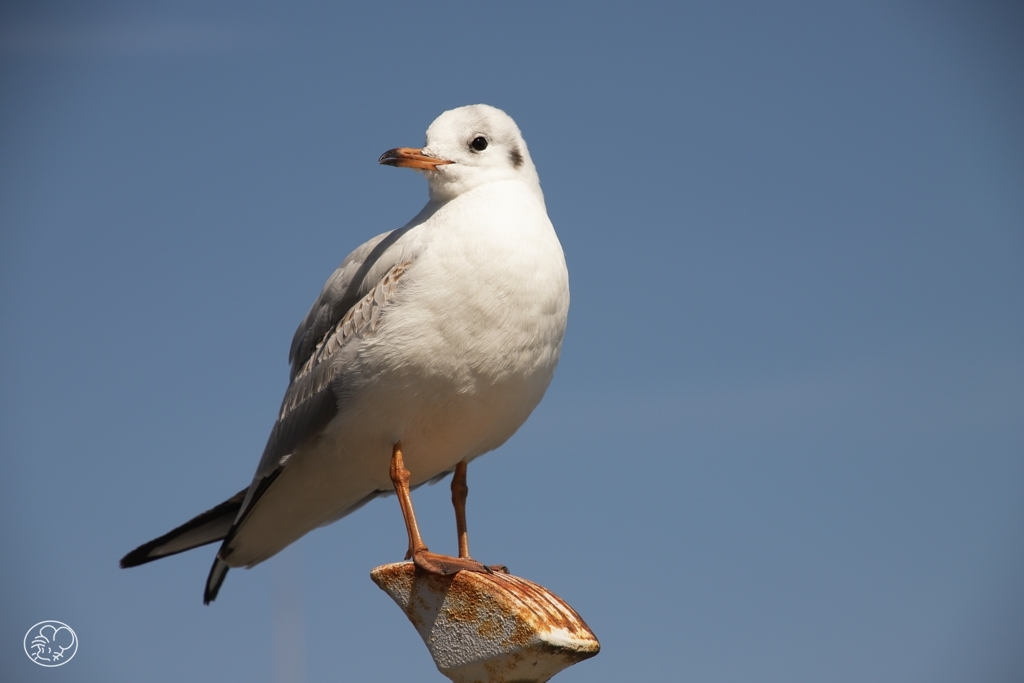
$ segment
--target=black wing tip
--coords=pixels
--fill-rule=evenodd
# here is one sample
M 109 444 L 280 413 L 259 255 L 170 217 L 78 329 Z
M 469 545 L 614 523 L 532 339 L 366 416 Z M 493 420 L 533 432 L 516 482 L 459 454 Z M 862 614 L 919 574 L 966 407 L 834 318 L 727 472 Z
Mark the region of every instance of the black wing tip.
M 203 605 L 208 605 L 215 600 L 230 568 L 218 557 L 215 559 L 210 571 L 204 592 Z
M 185 533 L 210 522 L 218 517 L 226 516 L 232 518 L 237 514 L 248 490 L 248 486 L 227 500 L 200 514 L 169 532 L 140 546 L 126 554 L 120 561 L 120 568 L 129 568 L 144 564 L 189 550 L 195 547 L 199 547 L 222 540 L 215 538 L 188 548 L 182 548 L 173 552 L 153 553 L 152 551 Z
M 164 555 L 154 556 L 150 556 L 150 552 L 161 539 L 157 539 L 146 543 L 131 551 L 121 558 L 120 563 L 120 568 L 124 569 L 139 566 L 162 558 Z

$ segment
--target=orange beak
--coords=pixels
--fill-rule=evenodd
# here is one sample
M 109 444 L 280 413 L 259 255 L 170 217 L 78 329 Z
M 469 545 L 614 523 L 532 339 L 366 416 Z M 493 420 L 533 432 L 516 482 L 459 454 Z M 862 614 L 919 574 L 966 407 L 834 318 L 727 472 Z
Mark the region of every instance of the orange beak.
M 421 149 L 407 148 L 396 148 L 386 151 L 379 159 L 380 164 L 398 167 L 412 168 L 420 170 L 434 170 L 439 166 L 454 163 L 450 161 L 425 155 Z

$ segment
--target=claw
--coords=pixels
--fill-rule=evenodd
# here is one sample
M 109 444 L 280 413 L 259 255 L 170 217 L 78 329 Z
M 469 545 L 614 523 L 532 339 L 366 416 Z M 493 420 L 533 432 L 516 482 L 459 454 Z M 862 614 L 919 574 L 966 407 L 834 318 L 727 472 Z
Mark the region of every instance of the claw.
M 479 573 L 492 573 L 492 569 L 470 558 L 460 558 L 437 554 L 425 550 L 413 554 L 412 559 L 416 567 L 428 573 L 447 576 L 456 574 L 460 571 L 467 571 Z

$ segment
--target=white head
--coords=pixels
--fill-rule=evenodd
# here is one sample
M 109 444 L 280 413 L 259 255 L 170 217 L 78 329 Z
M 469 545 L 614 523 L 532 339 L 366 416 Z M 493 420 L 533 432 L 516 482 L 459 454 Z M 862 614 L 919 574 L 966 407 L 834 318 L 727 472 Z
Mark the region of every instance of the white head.
M 395 166 L 414 168 L 424 172 L 429 184 L 430 197 L 434 201 L 447 201 L 478 186 L 495 181 L 518 180 L 529 185 L 543 202 L 539 179 L 525 142 L 514 120 L 498 108 L 487 105 L 479 104 L 461 107 L 444 112 L 429 127 L 426 133 L 426 144 L 422 149 L 400 148 L 390 150 L 380 157 L 379 163 Z

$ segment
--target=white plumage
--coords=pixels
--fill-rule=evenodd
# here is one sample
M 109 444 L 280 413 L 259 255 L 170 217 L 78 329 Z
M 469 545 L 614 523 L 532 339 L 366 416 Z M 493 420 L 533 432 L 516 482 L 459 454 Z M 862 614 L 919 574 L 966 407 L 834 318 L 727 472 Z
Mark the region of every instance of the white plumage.
M 421 169 L 429 183 L 430 201 L 404 228 L 376 237 L 354 251 L 333 274 L 296 333 L 291 350 L 292 380 L 252 484 L 232 499 L 128 555 L 121 564 L 131 566 L 224 538 L 207 585 L 206 600 L 213 600 L 229 566 L 253 566 L 276 553 L 312 529 L 342 517 L 375 496 L 393 489 L 388 467 L 396 444 L 401 443 L 412 486 L 438 477 L 505 442 L 526 419 L 545 393 L 558 360 L 570 298 L 563 252 L 547 215 L 538 177 L 519 128 L 503 111 L 482 104 L 445 111 L 429 128 L 423 150 L 399 149 L 386 153 L 380 162 Z

